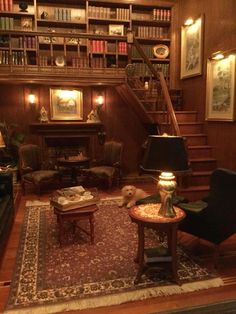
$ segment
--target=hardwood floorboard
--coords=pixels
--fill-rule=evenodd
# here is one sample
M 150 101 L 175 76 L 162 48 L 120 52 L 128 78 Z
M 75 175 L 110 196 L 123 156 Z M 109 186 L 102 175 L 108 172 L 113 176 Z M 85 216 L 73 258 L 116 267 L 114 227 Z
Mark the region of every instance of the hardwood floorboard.
M 76 313 L 83 314 L 125 314 L 140 314 L 157 313 L 161 311 L 167 311 L 173 309 L 177 309 L 185 307 L 189 307 L 223 301 L 226 300 L 236 299 L 236 250 L 235 254 L 229 257 L 224 257 L 220 258 L 218 272 L 226 283 L 223 287 L 215 288 L 201 291 L 185 294 L 169 296 L 155 298 L 103 308 L 92 309 L 77 311 L 60 312 L 68 314 Z M 38 200 L 45 201 L 50 197 L 51 193 L 45 194 L 39 197 L 32 193 L 21 197 L 19 205 L 11 232 L 1 264 L 0 273 L 0 313 L 2 313 L 7 300 L 10 287 L 9 285 L 3 285 L 10 282 L 13 274 L 15 261 L 22 223 L 24 215 L 25 204 L 27 200 Z M 183 232 L 179 232 L 178 239 L 179 243 L 192 253 L 200 262 L 202 266 L 213 269 L 212 261 L 213 249 L 211 245 L 204 241 L 199 241 L 195 238 Z M 221 253 L 226 253 L 230 251 L 234 251 L 236 242 L 236 234 L 225 242 L 221 248 Z M 146 192 L 151 194 L 156 192 L 156 184 L 148 183 L 137 183 L 136 186 L 144 189 Z M 101 198 L 120 196 L 120 189 L 114 189 L 107 191 L 99 191 Z

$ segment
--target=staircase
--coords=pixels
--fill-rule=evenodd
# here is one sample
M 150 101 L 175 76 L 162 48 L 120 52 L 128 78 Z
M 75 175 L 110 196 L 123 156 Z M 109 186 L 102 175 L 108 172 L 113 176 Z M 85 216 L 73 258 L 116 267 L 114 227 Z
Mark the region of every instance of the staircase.
M 202 122 L 198 121 L 197 112 L 193 111 L 182 111 L 180 97 L 175 98 L 168 88 L 168 80 L 161 71 L 157 72 L 146 55 L 138 41 L 133 34 L 127 41 L 129 50 L 133 44 L 143 61 L 147 65 L 149 72 L 148 77 L 142 76 L 136 72 L 134 65 L 130 64 L 126 67 L 127 82 L 116 87 L 117 91 L 126 103 L 133 108 L 139 117 L 141 122 L 147 126 L 147 131 L 151 134 L 162 134 L 165 132 L 172 135 L 182 136 L 186 138 L 186 148 L 187 146 L 191 172 L 187 175 L 179 177 L 179 189 L 178 193 L 185 197 L 191 201 L 199 199 L 207 195 L 209 190 L 209 183 L 210 175 L 217 165 L 216 159 L 212 155 L 212 147 L 208 145 L 207 136 L 204 132 L 204 126 Z
M 212 148 L 207 142 L 207 135 L 203 132 L 204 125 L 197 120 L 197 111 L 175 111 L 176 117 L 179 125 L 181 136 L 185 137 L 187 141 L 187 145 L 189 161 L 190 163 L 191 173 L 187 176 L 183 178 L 183 186 L 179 188 L 179 193 L 183 196 L 192 201 L 197 200 L 207 195 L 209 190 L 209 184 L 210 176 L 212 172 L 217 166 L 217 162 L 215 158 L 213 158 L 212 152 Z M 148 113 L 153 119 L 157 123 L 159 123 L 159 128 L 165 130 L 167 127 L 165 122 L 163 122 L 163 112 L 157 111 L 148 111 Z
M 207 144 L 207 136 L 204 132 L 204 127 L 203 123 L 198 121 L 197 112 L 195 111 L 185 111 L 181 110 L 179 102 L 173 99 L 174 107 L 178 107 L 175 113 L 181 136 L 186 138 L 191 173 L 182 178 L 182 185 L 179 189 L 178 193 L 192 201 L 199 199 L 207 195 L 209 190 L 209 183 L 210 175 L 217 165 L 216 159 L 212 155 L 212 147 Z M 132 94 L 132 105 L 137 112 L 138 108 L 141 108 L 139 114 L 142 120 L 141 121 L 146 124 L 148 123 L 156 126 L 157 133 L 161 134 L 165 132 L 172 134 L 170 130 L 170 124 L 167 119 L 168 115 L 164 110 L 160 110 L 162 101 L 159 100 L 159 104 L 157 95 L 159 92 L 154 89 L 150 92 L 144 88 L 142 82 L 136 79 L 131 79 L 128 84 L 124 84 L 117 87 L 117 90 L 120 94 L 128 103 Z

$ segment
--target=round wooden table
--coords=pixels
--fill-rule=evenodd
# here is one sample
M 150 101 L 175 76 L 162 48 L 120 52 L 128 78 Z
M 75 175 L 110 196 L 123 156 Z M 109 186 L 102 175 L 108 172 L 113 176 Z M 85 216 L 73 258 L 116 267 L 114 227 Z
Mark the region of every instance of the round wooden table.
M 71 169 L 71 179 L 74 184 L 77 184 L 77 175 L 81 174 L 80 173 L 80 169 L 84 168 L 85 167 L 89 167 L 89 164 L 90 158 L 86 157 L 74 156 L 76 157 L 62 158 L 58 158 L 57 162 L 58 166 L 66 167 Z
M 134 283 L 138 284 L 144 271 L 144 258 L 145 238 L 144 227 L 149 228 L 164 232 L 167 236 L 168 254 L 170 257 L 173 278 L 178 284 L 177 265 L 177 235 L 178 223 L 185 218 L 185 214 L 183 210 L 175 206 L 176 217 L 172 218 L 167 218 L 157 215 L 161 204 L 147 204 L 134 207 L 130 209 L 129 214 L 132 221 L 138 225 L 138 247 L 137 256 L 135 260 L 139 265 L 138 271 Z

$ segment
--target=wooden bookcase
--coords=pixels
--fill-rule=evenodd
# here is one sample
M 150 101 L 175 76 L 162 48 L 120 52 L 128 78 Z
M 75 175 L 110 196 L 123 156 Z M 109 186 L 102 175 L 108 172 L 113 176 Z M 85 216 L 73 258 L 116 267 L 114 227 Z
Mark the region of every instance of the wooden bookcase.
M 165 7 L 156 5 L 138 4 L 133 4 L 116 1 L 85 0 L 79 1 L 70 0 L 66 2 L 59 0 L 28 0 L 26 9 L 20 9 L 20 0 L 0 0 L 0 68 L 6 71 L 31 71 L 34 66 L 36 71 L 42 70 L 46 72 L 48 67 L 60 68 L 61 72 L 76 68 L 125 68 L 128 63 L 133 63 L 137 74 L 141 76 L 147 76 L 151 74 L 134 47 L 129 53 L 126 38 L 127 29 L 132 29 L 143 49 L 155 68 L 161 67 L 165 75 L 169 77 L 169 56 L 165 58 L 157 58 L 153 52 L 153 47 L 160 44 L 170 47 L 171 23 L 171 5 Z

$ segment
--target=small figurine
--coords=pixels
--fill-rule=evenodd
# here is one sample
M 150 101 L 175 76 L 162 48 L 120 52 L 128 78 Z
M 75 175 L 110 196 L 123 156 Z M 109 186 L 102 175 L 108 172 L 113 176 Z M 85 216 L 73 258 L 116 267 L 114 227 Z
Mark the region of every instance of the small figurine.
M 40 122 L 48 122 L 48 114 L 45 108 L 43 106 L 40 111 L 40 119 L 39 117 Z
M 93 109 L 89 114 L 87 117 L 88 118 L 87 121 L 88 122 L 92 123 L 101 122 L 98 114 L 98 110 L 97 109 Z

